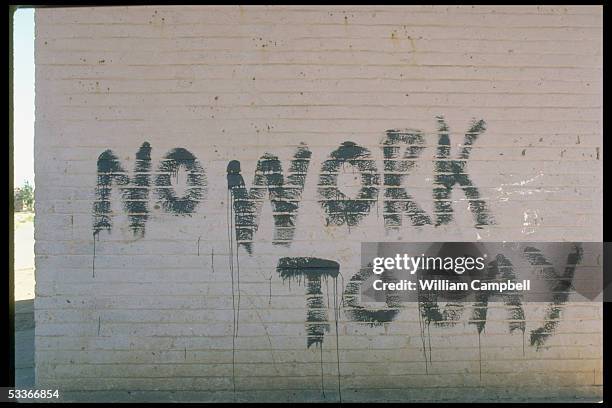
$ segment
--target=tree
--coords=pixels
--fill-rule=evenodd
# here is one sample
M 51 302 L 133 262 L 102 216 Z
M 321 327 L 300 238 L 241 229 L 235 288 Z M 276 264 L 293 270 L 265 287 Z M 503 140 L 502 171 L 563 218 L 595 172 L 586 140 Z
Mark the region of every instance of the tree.
M 27 180 L 23 186 L 17 189 L 16 188 L 15 197 L 16 204 L 21 201 L 23 210 L 28 211 L 33 211 L 34 207 L 34 190 Z M 16 209 L 18 208 L 17 204 Z

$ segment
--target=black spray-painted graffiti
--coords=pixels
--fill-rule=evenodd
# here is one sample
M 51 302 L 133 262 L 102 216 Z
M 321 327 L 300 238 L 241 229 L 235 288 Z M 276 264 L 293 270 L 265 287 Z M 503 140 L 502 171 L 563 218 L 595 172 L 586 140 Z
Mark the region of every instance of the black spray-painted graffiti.
M 318 181 L 319 202 L 325 213 L 327 225 L 354 227 L 358 225 L 378 201 L 380 187 L 384 187 L 383 202 L 383 216 L 386 229 L 396 229 L 402 226 L 402 216 L 407 215 L 414 226 L 432 225 L 437 226 L 447 224 L 453 220 L 453 202 L 450 198 L 454 187 L 458 186 L 464 191 L 477 228 L 494 223 L 485 202 L 469 177 L 466 166 L 473 144 L 486 128 L 484 120 L 474 120 L 464 137 L 463 146 L 456 159 L 450 157 L 449 129 L 442 117 L 438 117 L 438 146 L 434 169 L 435 173 L 433 195 L 435 211 L 430 217 L 415 201 L 402 185 L 424 147 L 423 132 L 416 130 L 387 130 L 382 141 L 384 171 L 381 176 L 370 150 L 351 141 L 344 142 L 322 163 Z M 274 231 L 273 244 L 289 246 L 294 238 L 297 216 L 312 153 L 306 144 L 301 144 L 295 153 L 285 178 L 280 160 L 273 154 L 267 153 L 258 160 L 251 189 L 247 188 L 239 161 L 231 160 L 227 167 L 227 187 L 229 192 L 236 242 L 249 253 L 253 254 L 253 240 L 259 227 L 262 205 L 267 196 L 273 207 Z M 145 141 L 137 153 L 133 179 L 130 178 L 111 149 L 103 152 L 98 159 L 98 182 L 94 207 L 94 235 L 103 229 L 111 231 L 112 225 L 109 197 L 114 184 L 119 187 L 124 203 L 124 209 L 130 219 L 130 226 L 136 236 L 144 236 L 149 211 L 148 204 L 151 175 L 151 146 Z M 175 148 L 166 155 L 158 167 L 154 182 L 159 201 L 164 210 L 174 215 L 191 215 L 205 196 L 207 184 L 205 170 L 194 155 L 184 148 Z M 359 172 L 361 187 L 355 197 L 347 196 L 338 184 L 339 170 L 350 165 Z M 177 197 L 171 182 L 182 166 L 187 172 L 187 191 L 183 197 Z
M 462 146 L 456 157 L 451 157 L 449 129 L 443 117 L 437 117 L 438 145 L 434 163 L 433 214 L 428 216 L 403 185 L 406 177 L 415 166 L 425 146 L 423 132 L 416 130 L 387 130 L 382 138 L 383 170 L 381 175 L 370 150 L 351 141 L 342 142 L 321 165 L 318 181 L 318 199 L 329 225 L 355 227 L 368 215 L 383 189 L 383 216 L 386 229 L 399 229 L 406 216 L 414 227 L 446 225 L 453 220 L 453 202 L 450 195 L 456 186 L 460 187 L 468 200 L 476 228 L 495 223 L 486 204 L 469 176 L 467 165 L 473 145 L 486 129 L 484 120 L 474 120 L 465 134 Z M 118 188 L 133 236 L 144 237 L 146 224 L 149 218 L 149 192 L 152 186 L 162 210 L 178 216 L 192 216 L 207 194 L 207 179 L 205 169 L 193 153 L 183 148 L 171 149 L 163 158 L 152 174 L 151 145 L 145 141 L 137 152 L 133 174 L 129 175 L 112 150 L 106 150 L 98 157 L 93 226 L 94 242 L 102 230 L 112 231 L 111 195 L 113 188 Z M 273 244 L 289 246 L 294 237 L 298 212 L 312 155 L 306 144 L 301 144 L 294 153 L 286 175 L 277 156 L 268 152 L 258 159 L 251 188 L 247 188 L 239 160 L 230 160 L 227 167 L 228 217 L 232 279 L 234 284 L 233 242 L 252 256 L 254 239 L 259 226 L 263 202 L 268 199 L 272 205 L 274 224 Z M 336 261 L 314 258 L 281 258 L 276 269 L 282 279 L 304 279 L 307 299 L 307 346 L 322 345 L 325 333 L 329 331 L 329 320 L 321 285 L 331 277 L 335 288 L 339 275 L 339 266 Z M 401 301 L 392 294 L 387 295 L 385 309 L 372 309 L 359 304 L 359 288 L 372 272 L 366 268 L 355 274 L 343 289 L 341 302 L 334 298 L 334 314 L 336 321 L 340 307 L 349 320 L 375 325 L 392 322 L 398 315 L 402 307 Z M 547 310 L 543 326 L 531 332 L 530 343 L 539 349 L 556 328 L 563 304 L 568 301 L 567 287 L 573 278 L 574 266 L 581 261 L 581 253 L 578 247 L 568 258 L 568 265 L 561 281 L 556 280 L 551 290 L 559 293 Z M 460 302 L 449 302 L 441 310 L 433 294 L 423 293 L 419 295 L 419 318 L 422 336 L 431 326 L 446 327 L 457 324 L 466 307 Z M 489 299 L 497 294 L 479 293 L 473 306 L 470 323 L 475 326 L 479 335 L 485 328 Z M 503 300 L 509 311 L 509 329 L 525 331 L 525 318 L 519 297 L 507 295 Z M 350 197 L 341 191 L 338 174 L 344 166 L 351 166 L 359 173 L 360 188 L 355 197 Z M 501 254 L 489 266 L 490 276 L 513 279 L 512 263 Z M 553 268 L 535 248 L 524 255 L 531 263 L 544 265 L 546 273 L 557 276 Z M 173 182 L 178 176 L 180 168 L 186 172 L 186 192 L 181 196 L 177 195 Z M 239 264 L 236 258 L 236 270 L 238 278 L 238 310 L 240 305 Z
M 453 201 L 451 195 L 455 186 L 463 190 L 474 219 L 474 228 L 495 224 L 487 205 L 468 173 L 467 165 L 474 143 L 486 131 L 484 120 L 474 120 L 465 133 L 463 142 L 456 157 L 451 157 L 450 131 L 443 117 L 437 117 L 438 138 L 434 167 L 433 196 L 434 212 L 430 215 L 422 209 L 404 185 L 407 177 L 415 167 L 425 147 L 424 132 L 417 130 L 388 129 L 381 140 L 383 165 L 381 174 L 370 150 L 351 141 L 342 142 L 322 163 L 318 178 L 317 199 L 325 215 L 327 225 L 355 227 L 378 205 L 380 189 L 383 193 L 383 217 L 385 230 L 399 230 L 407 219 L 414 227 L 446 225 L 453 221 Z M 178 216 L 191 216 L 207 195 L 207 179 L 205 169 L 193 153 L 179 146 L 166 153 L 153 174 L 150 143 L 144 142 L 136 153 L 133 175 L 129 175 L 112 150 L 106 150 L 98 157 L 93 222 L 94 254 L 91 274 L 95 277 L 95 242 L 102 230 L 112 231 L 111 193 L 114 187 L 120 193 L 123 211 L 127 214 L 130 228 L 135 237 L 144 238 L 149 214 L 149 190 L 153 190 L 163 211 Z M 286 175 L 278 156 L 266 152 L 257 162 L 251 187 L 247 187 L 239 160 L 229 160 L 227 167 L 227 218 L 233 310 L 232 363 L 232 383 L 235 391 L 235 356 L 241 300 L 239 246 L 253 256 L 253 242 L 260 225 L 263 201 L 269 200 L 272 207 L 274 226 L 273 245 L 289 246 L 294 239 L 298 213 L 312 154 L 307 145 L 302 143 L 293 154 Z M 388 325 L 396 320 L 405 306 L 399 296 L 390 291 L 385 293 L 385 306 L 376 308 L 361 302 L 360 290 L 373 273 L 371 268 L 361 268 L 345 285 L 338 261 L 311 257 L 282 257 L 275 268 L 280 279 L 305 283 L 306 308 L 305 327 L 307 348 L 318 347 L 321 352 L 321 387 L 324 397 L 323 342 L 334 323 L 338 394 L 341 401 L 340 337 L 338 323 L 342 311 L 348 320 L 372 326 Z M 440 306 L 437 292 L 418 292 L 417 311 L 425 370 L 432 364 L 430 327 L 446 328 L 458 324 L 471 302 L 471 314 L 468 323 L 477 329 L 479 356 L 481 335 L 486 328 L 489 303 L 501 298 L 506 309 L 509 332 L 521 331 L 525 353 L 526 318 L 520 295 L 483 291 L 476 294 L 473 302 L 451 301 Z M 569 295 L 576 266 L 582 259 L 582 248 L 578 244 L 568 256 L 564 272 L 560 276 L 537 248 L 526 248 L 523 255 L 531 265 L 541 267 L 554 300 L 546 307 L 543 324 L 530 332 L 529 344 L 539 350 L 555 332 Z M 514 265 L 500 253 L 487 266 L 488 279 L 515 280 Z M 357 171 L 360 188 L 352 198 L 342 191 L 338 175 L 347 165 Z M 186 191 L 180 197 L 175 186 L 181 169 L 186 172 Z M 393 282 L 395 277 L 382 274 L 382 282 Z M 196 250 L 200 255 L 200 236 Z M 479 370 L 482 377 L 482 357 Z M 270 277 L 270 303 L 272 298 Z
M 306 323 L 308 335 L 307 346 L 323 343 L 324 332 L 329 331 L 327 323 L 327 311 L 323 302 L 320 287 L 322 277 L 338 278 L 340 266 L 333 260 L 313 258 L 301 258 L 280 258 L 277 271 L 283 279 L 304 279 L 307 292 L 307 314 Z M 581 262 L 583 250 L 577 243 L 568 254 L 565 268 L 562 274 L 558 273 L 549 261 L 544 257 L 539 249 L 532 247 L 525 248 L 523 255 L 532 266 L 542 268 L 544 276 L 554 300 L 548 305 L 542 326 L 530 332 L 530 345 L 540 349 L 556 329 L 565 303 L 569 300 L 570 291 L 576 267 Z M 350 279 L 343 291 L 341 302 L 341 308 L 349 321 L 361 322 L 376 326 L 391 322 L 396 319 L 403 307 L 402 302 L 392 291 L 386 292 L 386 308 L 369 308 L 359 304 L 359 293 L 362 285 L 373 273 L 371 268 L 363 268 Z M 485 330 L 489 302 L 493 299 L 501 298 L 508 312 L 508 328 L 510 333 L 519 330 L 525 335 L 525 314 L 520 295 L 516 293 L 502 293 L 491 291 L 481 291 L 476 294 L 469 323 L 475 326 L 479 336 Z M 429 327 L 432 323 L 438 327 L 451 327 L 459 322 L 466 308 L 463 301 L 447 302 L 442 309 L 438 302 L 439 293 L 435 291 L 418 293 L 419 321 L 421 325 L 421 334 L 425 337 L 425 331 L 429 332 Z M 516 281 L 513 264 L 502 254 L 498 254 L 488 265 L 487 278 L 493 281 Z M 384 273 L 381 277 L 384 282 L 395 281 Z
M 392 292 L 386 292 L 385 297 L 386 309 L 369 309 L 359 304 L 359 296 L 361 287 L 373 274 L 372 268 L 362 268 L 359 272 L 354 275 L 347 284 L 342 295 L 343 300 L 344 312 L 350 321 L 355 321 L 364 322 L 374 326 L 393 321 L 400 312 L 401 303 L 398 296 Z M 392 282 L 393 280 L 386 273 L 381 276 L 383 282 Z
M 228 189 L 231 195 L 230 202 L 232 203 L 235 221 L 235 231 L 237 243 L 242 246 L 251 254 L 253 237 L 259 226 L 259 219 L 266 190 L 273 207 L 274 231 L 274 244 L 288 245 L 293 238 L 295 229 L 298 208 L 305 182 L 311 155 L 310 151 L 306 145 L 301 145 L 297 150 L 291 162 L 287 178 L 284 177 L 281 163 L 277 157 L 271 154 L 266 154 L 259 159 L 255 172 L 252 188 L 248 191 L 241 173 L 240 161 L 232 160 L 227 166 L 227 177 Z
M 319 180 L 319 193 L 322 198 L 320 202 L 327 215 L 327 223 L 335 225 L 345 225 L 349 227 L 357 225 L 362 218 L 369 213 L 372 205 L 376 202 L 378 194 L 379 175 L 374 161 L 369 150 L 359 146 L 352 142 L 344 142 L 339 148 L 330 154 L 330 158 L 323 163 Z M 347 163 L 358 169 L 361 175 L 361 182 L 362 186 L 358 193 L 356 198 L 348 198 L 338 187 L 337 177 L 339 168 L 345 165 Z
M 341 309 L 349 321 L 366 323 L 372 327 L 390 323 L 397 318 L 403 307 L 401 299 L 391 291 L 386 291 L 385 308 L 372 308 L 360 304 L 359 294 L 362 285 L 373 273 L 371 264 L 354 275 L 344 288 L 340 303 L 337 298 L 337 279 L 342 277 L 339 264 L 333 260 L 316 258 L 286 257 L 278 260 L 277 271 L 283 280 L 297 280 L 299 284 L 303 280 L 306 287 L 306 347 L 310 348 L 313 344 L 322 350 L 325 334 L 330 332 L 330 321 L 328 311 L 333 310 L 334 314 L 336 347 L 336 360 L 338 367 L 338 391 L 341 399 L 341 380 L 338 321 Z M 544 277 L 553 296 L 553 301 L 548 305 L 543 324 L 530 332 L 530 344 L 539 350 L 554 332 L 559 322 L 564 305 L 568 300 L 572 282 L 577 265 L 581 262 L 583 250 L 580 244 L 575 244 L 567 256 L 566 264 L 563 274 L 559 275 L 549 261 L 544 257 L 539 249 L 532 247 L 524 248 L 523 255 L 533 267 L 542 268 Z M 432 363 L 432 351 L 430 327 L 432 323 L 439 328 L 451 327 L 459 323 L 466 306 L 465 301 L 447 302 L 442 309 L 438 303 L 438 291 L 419 292 L 417 305 L 425 373 L 429 373 L 429 368 Z M 492 291 L 482 291 L 475 294 L 475 300 L 472 304 L 472 314 L 468 323 L 475 326 L 478 336 L 479 374 L 482 381 L 482 359 L 481 336 L 486 327 L 489 302 L 501 298 L 506 309 L 509 333 L 520 330 L 523 336 L 523 355 L 525 351 L 526 318 L 522 303 L 522 296 L 515 292 L 503 293 Z M 488 265 L 486 277 L 492 281 L 516 281 L 513 263 L 502 254 L 498 254 Z M 326 282 L 330 276 L 333 280 L 333 307 L 329 303 L 329 298 L 326 306 L 321 288 L 322 280 Z M 384 273 L 380 276 L 384 282 L 392 282 L 396 280 Z M 322 394 L 325 395 L 322 370 L 321 377 Z M 321 366 L 324 359 L 321 353 Z
M 277 271 L 283 280 L 296 280 L 299 282 L 303 279 L 306 287 L 307 305 L 307 315 L 306 320 L 307 334 L 307 348 L 314 344 L 321 344 L 323 341 L 324 333 L 329 332 L 328 315 L 321 288 L 322 281 L 332 277 L 335 287 L 336 285 L 340 267 L 336 261 L 317 258 L 291 258 L 288 257 L 279 259 Z M 335 299 L 334 304 L 338 304 Z
M 342 399 L 340 377 L 339 331 L 338 326 L 340 303 L 337 297 L 337 288 L 340 266 L 336 261 L 309 257 L 286 257 L 280 259 L 277 266 L 277 271 L 283 280 L 297 280 L 299 284 L 303 279 L 306 285 L 307 307 L 306 325 L 307 337 L 307 349 L 313 344 L 321 349 L 321 388 L 324 397 L 325 395 L 323 365 L 323 341 L 325 332 L 330 332 L 328 309 L 332 307 L 334 315 L 336 346 L 336 358 L 338 374 L 338 391 L 340 402 Z M 323 281 L 327 284 L 330 277 L 334 283 L 332 289 L 333 297 L 333 304 L 329 305 L 329 287 L 328 291 L 327 308 L 324 300 L 321 286 Z
M 558 275 L 551 263 L 546 260 L 538 249 L 530 247 L 525 249 L 525 255 L 531 264 L 542 266 L 544 276 L 550 286 L 550 290 L 553 295 L 553 300 L 547 308 L 545 322 L 543 326 L 531 332 L 530 340 L 531 344 L 539 348 L 554 332 L 559 323 L 559 319 L 562 311 L 562 305 L 568 301 L 573 282 L 576 266 L 582 262 L 583 251 L 580 247 L 576 247 L 574 252 L 568 254 L 566 265 L 562 275 Z
M 160 199 L 160 203 L 167 212 L 177 214 L 189 215 L 194 213 L 196 207 L 202 198 L 206 190 L 206 178 L 204 170 L 194 155 L 186 149 L 180 148 L 175 148 L 166 155 L 158 167 L 158 174 L 156 178 L 156 191 Z M 171 177 L 177 177 L 181 167 L 183 166 L 187 173 L 186 183 L 188 187 L 182 197 L 177 197 L 171 182 Z
M 481 200 L 479 191 L 473 184 L 466 172 L 466 166 L 473 144 L 486 128 L 484 120 L 474 121 L 469 130 L 466 132 L 462 148 L 457 159 L 450 159 L 450 150 L 449 129 L 443 118 L 439 116 L 438 121 L 439 137 L 438 141 L 437 158 L 435 162 L 435 182 L 437 186 L 434 190 L 435 209 L 437 217 L 436 225 L 448 224 L 452 219 L 452 206 L 449 200 L 452 189 L 457 184 L 462 188 L 469 201 L 469 207 L 475 218 L 475 227 L 479 228 L 492 222 L 485 202 Z
M 118 186 L 122 197 L 123 207 L 130 220 L 130 228 L 135 236 L 143 237 L 149 212 L 148 207 L 151 172 L 151 147 L 148 142 L 144 142 L 136 154 L 136 161 L 132 179 L 126 172 L 116 156 L 111 150 L 107 150 L 99 156 L 97 164 L 98 181 L 95 193 L 93 231 L 95 237 L 102 230 L 112 231 L 111 193 L 114 183 Z M 168 212 L 180 215 L 190 215 L 194 213 L 197 206 L 204 196 L 206 191 L 206 176 L 203 168 L 195 156 L 187 150 L 182 148 L 175 148 L 165 155 L 158 168 L 155 180 L 155 190 L 162 208 Z M 187 189 L 183 197 L 177 197 L 171 182 L 172 176 L 176 177 L 181 166 L 187 171 Z
M 402 225 L 402 213 L 408 214 L 413 225 L 420 226 L 432 223 L 430 218 L 418 205 L 401 185 L 404 179 L 416 164 L 416 160 L 423 149 L 424 138 L 422 132 L 415 131 L 388 130 L 383 142 L 384 168 L 384 183 L 385 187 L 383 215 L 386 229 L 399 229 Z M 401 144 L 409 145 L 401 157 Z
M 136 155 L 135 173 L 133 187 L 127 187 L 131 180 L 115 155 L 111 150 L 107 150 L 100 155 L 97 163 L 98 181 L 96 191 L 96 200 L 94 204 L 94 235 L 96 235 L 103 229 L 110 231 L 112 227 L 110 197 L 114 182 L 121 188 L 124 208 L 130 220 L 130 226 L 135 236 L 144 236 L 146 221 L 148 217 L 148 206 L 151 158 L 150 154 L 151 148 L 149 143 L 144 142 Z

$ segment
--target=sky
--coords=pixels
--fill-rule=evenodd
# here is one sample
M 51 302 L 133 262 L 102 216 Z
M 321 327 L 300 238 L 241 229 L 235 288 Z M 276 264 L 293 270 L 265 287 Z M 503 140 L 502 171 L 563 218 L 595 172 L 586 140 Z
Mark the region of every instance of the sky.
M 34 97 L 35 93 L 34 86 L 35 71 L 34 66 L 34 9 L 20 9 L 15 12 L 13 23 L 14 34 L 13 38 L 14 42 L 14 134 L 14 186 L 18 187 L 23 185 L 26 180 L 32 185 L 34 184 L 33 148 L 34 132 Z

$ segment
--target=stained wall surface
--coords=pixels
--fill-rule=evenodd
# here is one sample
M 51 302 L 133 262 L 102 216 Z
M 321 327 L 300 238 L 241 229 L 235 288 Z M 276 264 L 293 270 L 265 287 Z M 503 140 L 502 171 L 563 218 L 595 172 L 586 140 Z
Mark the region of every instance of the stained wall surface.
M 597 399 L 602 395 L 602 303 L 578 301 L 571 297 L 555 303 L 522 304 L 523 316 L 510 318 L 503 302 L 490 302 L 483 316 L 471 304 L 439 305 L 446 312 L 431 320 L 414 302 L 392 306 L 363 302 L 359 295 L 360 244 L 366 241 L 602 241 L 602 7 L 303 7 L 165 7 L 36 9 L 36 129 L 35 144 L 36 206 L 36 386 L 61 389 L 66 400 L 311 401 L 353 401 Z M 329 266 L 317 275 L 299 267 L 321 261 Z

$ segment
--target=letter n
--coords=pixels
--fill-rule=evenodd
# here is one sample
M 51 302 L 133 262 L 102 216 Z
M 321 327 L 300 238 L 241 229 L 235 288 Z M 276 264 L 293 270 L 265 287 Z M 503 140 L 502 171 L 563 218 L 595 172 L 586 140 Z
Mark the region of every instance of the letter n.
M 130 228 L 135 236 L 144 237 L 146 223 L 148 216 L 148 206 L 151 158 L 150 154 L 151 148 L 149 142 L 144 142 L 137 153 L 133 179 L 132 181 L 116 156 L 110 149 L 103 152 L 99 157 L 97 163 L 97 184 L 95 192 L 96 198 L 93 205 L 94 220 L 93 225 L 94 236 L 102 230 L 111 231 L 112 227 L 111 195 L 114 184 L 119 188 L 124 209 L 130 221 Z

